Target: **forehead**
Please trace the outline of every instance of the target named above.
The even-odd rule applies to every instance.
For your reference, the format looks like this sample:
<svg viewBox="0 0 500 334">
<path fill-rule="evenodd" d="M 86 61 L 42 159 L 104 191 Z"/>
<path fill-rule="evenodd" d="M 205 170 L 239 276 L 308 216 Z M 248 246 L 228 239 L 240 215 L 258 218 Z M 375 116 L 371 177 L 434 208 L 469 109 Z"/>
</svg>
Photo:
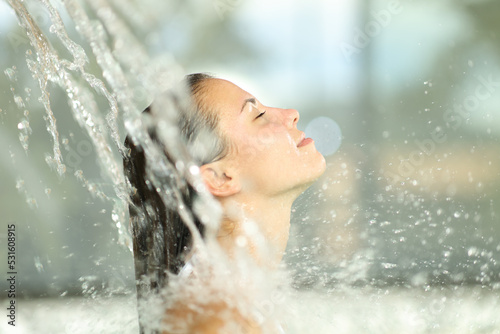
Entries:
<svg viewBox="0 0 500 334">
<path fill-rule="evenodd" d="M 229 119 L 237 117 L 240 112 L 245 99 L 252 97 L 252 95 L 231 82 L 223 79 L 207 79 L 204 83 L 205 87 L 203 96 L 202 98 L 206 104 L 216 110 L 220 118 Z"/>
</svg>

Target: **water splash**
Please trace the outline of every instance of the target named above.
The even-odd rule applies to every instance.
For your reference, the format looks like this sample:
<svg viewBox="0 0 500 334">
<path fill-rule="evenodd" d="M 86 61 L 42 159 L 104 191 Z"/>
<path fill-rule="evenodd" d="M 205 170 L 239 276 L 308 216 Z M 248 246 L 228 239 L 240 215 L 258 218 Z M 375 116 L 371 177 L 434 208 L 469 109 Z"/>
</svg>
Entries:
<svg viewBox="0 0 500 334">
<path fill-rule="evenodd" d="M 203 240 L 195 224 L 195 216 L 205 225 L 205 233 L 208 240 L 213 240 L 222 212 L 220 205 L 211 195 L 205 187 L 196 164 L 180 136 L 176 124 L 178 116 L 173 97 L 160 94 L 168 90 L 178 99 L 187 99 L 186 92 L 173 86 L 182 79 L 183 71 L 168 54 L 152 59 L 143 45 L 134 35 L 121 17 L 117 15 L 108 1 L 100 0 L 90 0 L 84 5 L 74 0 L 64 1 L 64 9 L 74 23 L 77 31 L 92 50 L 92 55 L 86 54 L 85 49 L 69 37 L 60 13 L 48 0 L 40 0 L 39 5 L 48 15 L 49 32 L 54 39 L 53 44 L 42 30 L 21 0 L 8 0 L 14 10 L 20 24 L 26 32 L 32 49 L 27 51 L 27 67 L 38 84 L 41 93 L 39 99 L 45 110 L 46 128 L 53 141 L 52 154 L 46 154 L 45 160 L 62 178 L 66 173 L 67 169 L 60 146 L 69 151 L 69 140 L 64 137 L 60 138 L 57 120 L 50 98 L 52 87 L 59 87 L 65 93 L 73 117 L 90 139 L 102 174 L 113 186 L 113 194 L 104 190 L 104 185 L 93 182 L 87 177 L 84 168 L 75 168 L 74 175 L 93 197 L 114 203 L 110 219 L 117 230 L 119 242 L 132 250 L 132 244 L 127 216 L 130 186 L 126 181 L 121 167 L 122 159 L 128 155 L 119 132 L 124 130 L 134 144 L 141 146 L 150 167 L 146 172 L 166 205 L 177 209 L 180 216 L 191 232 L 194 246 L 201 258 L 210 259 L 218 250 L 214 242 Z M 83 294 L 95 299 L 100 286 L 96 276 L 81 277 Z M 179 185 L 189 183 L 198 193 L 192 210 L 184 202 Z M 163 234 L 154 230 L 152 253 L 159 253 L 164 247 Z M 101 70 L 102 78 L 90 72 L 87 67 L 92 56 Z M 153 96 L 159 96 L 153 105 L 151 115 L 145 116 L 140 112 Z M 108 109 L 105 115 L 98 107 L 95 96 L 103 96 L 107 103 Z M 139 229 L 151 229 L 140 216 L 132 223 Z M 156 128 L 161 146 L 152 140 L 148 131 L 152 126 Z M 213 280 L 219 290 L 225 288 L 229 278 Z M 263 290 L 262 285 L 248 290 L 248 298 Z M 30 132 L 29 122 L 20 121 L 19 130 Z M 206 260 L 206 268 L 222 266 L 224 262 L 213 262 Z M 16 72 L 12 69 L 5 72 L 8 77 L 15 81 Z M 25 108 L 25 100 L 15 99 L 19 106 Z M 23 180 L 19 180 L 19 190 L 24 191 Z M 151 268 L 161 275 L 162 267 Z M 53 47 L 55 42 L 62 46 L 63 50 Z M 37 268 L 43 268 L 40 261 L 35 261 Z M 248 269 L 244 265 L 241 269 L 248 276 Z M 164 155 L 164 149 L 168 151 L 171 161 Z M 119 8 L 129 8 L 120 2 Z M 249 312 L 248 306 L 241 311 Z"/>
</svg>

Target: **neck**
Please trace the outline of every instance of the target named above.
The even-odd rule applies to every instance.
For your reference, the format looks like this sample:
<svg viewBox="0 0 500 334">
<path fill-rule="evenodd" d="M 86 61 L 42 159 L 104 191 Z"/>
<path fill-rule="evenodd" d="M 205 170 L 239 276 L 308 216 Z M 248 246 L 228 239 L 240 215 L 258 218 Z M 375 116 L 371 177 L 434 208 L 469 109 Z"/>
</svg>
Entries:
<svg viewBox="0 0 500 334">
<path fill-rule="evenodd" d="M 257 196 L 254 194 L 245 196 L 241 193 L 231 198 L 219 198 L 226 214 L 221 222 L 221 229 L 219 230 L 217 238 L 222 248 L 233 258 L 238 249 L 244 248 L 259 265 L 274 267 L 278 265 L 283 255 L 288 240 L 290 224 L 291 209 L 293 202 L 297 196 L 283 195 L 273 197 Z"/>
</svg>

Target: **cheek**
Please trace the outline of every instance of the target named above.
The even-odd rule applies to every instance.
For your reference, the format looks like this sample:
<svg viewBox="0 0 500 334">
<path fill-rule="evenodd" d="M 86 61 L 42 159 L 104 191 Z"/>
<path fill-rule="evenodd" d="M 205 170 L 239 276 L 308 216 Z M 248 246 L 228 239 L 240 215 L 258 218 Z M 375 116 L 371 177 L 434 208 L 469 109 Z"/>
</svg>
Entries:
<svg viewBox="0 0 500 334">
<path fill-rule="evenodd" d="M 279 130 L 278 128 L 273 126 L 271 126 L 264 128 L 260 129 L 255 137 L 255 146 L 261 148 L 275 143 L 277 139 L 277 135 L 279 134 Z"/>
<path fill-rule="evenodd" d="M 275 123 L 271 123 L 265 127 L 260 129 L 252 139 L 253 145 L 257 150 L 262 151 L 269 151 L 275 149 L 282 152 L 284 148 L 288 150 L 292 145 L 295 146 L 292 139 L 289 134 L 287 130 L 281 125 Z"/>
<path fill-rule="evenodd" d="M 241 161 L 245 162 L 249 161 L 253 161 L 258 157 L 259 149 L 253 145 L 249 142 L 245 142 L 238 145 L 238 157 Z"/>
<path fill-rule="evenodd" d="M 253 166 L 260 165 L 266 166 L 270 169 L 282 162 L 284 163 L 290 156 L 297 156 L 299 152 L 293 139 L 288 132 L 288 130 L 281 125 L 273 123 L 268 124 L 268 125 L 257 130 L 252 133 L 246 133 L 235 138 L 236 155 L 241 164 L 246 165 L 248 164 Z"/>
</svg>

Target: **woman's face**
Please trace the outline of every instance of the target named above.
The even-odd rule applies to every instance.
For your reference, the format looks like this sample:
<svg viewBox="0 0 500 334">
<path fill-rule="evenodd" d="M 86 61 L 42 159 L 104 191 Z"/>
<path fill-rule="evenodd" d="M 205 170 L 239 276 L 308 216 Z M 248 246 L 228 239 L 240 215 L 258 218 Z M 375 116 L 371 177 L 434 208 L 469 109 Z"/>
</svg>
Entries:
<svg viewBox="0 0 500 334">
<path fill-rule="evenodd" d="M 299 113 L 293 109 L 282 109 L 265 106 L 255 97 L 228 81 L 220 79 L 208 79 L 203 83 L 205 87 L 203 97 L 204 102 L 212 106 L 219 114 L 219 129 L 231 143 L 229 153 L 224 159 L 236 170 L 243 190 L 270 196 L 293 191 L 302 192 L 314 182 L 325 171 L 326 165 L 324 157 L 316 150 L 314 142 L 305 141 L 299 146 L 300 142 L 305 138 L 304 133 L 297 129 L 297 123 L 299 119 Z"/>
</svg>

